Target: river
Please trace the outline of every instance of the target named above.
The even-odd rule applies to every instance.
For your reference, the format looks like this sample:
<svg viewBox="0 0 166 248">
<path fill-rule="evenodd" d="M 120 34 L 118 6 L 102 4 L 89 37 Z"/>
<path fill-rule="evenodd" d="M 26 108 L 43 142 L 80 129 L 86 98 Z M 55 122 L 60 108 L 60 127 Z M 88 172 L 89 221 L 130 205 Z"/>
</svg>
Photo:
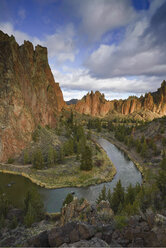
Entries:
<svg viewBox="0 0 166 248">
<path fill-rule="evenodd" d="M 107 189 L 113 189 L 120 178 L 123 186 L 126 187 L 130 184 L 134 185 L 137 183 L 142 183 L 142 178 L 141 174 L 135 166 L 133 162 L 119 149 L 108 141 L 102 138 L 97 141 L 103 148 L 107 153 L 108 156 L 111 160 L 117 169 L 117 173 L 112 181 L 110 182 L 82 188 L 72 188 L 50 189 L 40 188 L 39 186 L 35 185 L 27 179 L 23 177 L 8 174 L 4 174 L 0 173 L 0 187 L 8 196 L 14 204 L 18 207 L 22 206 L 25 195 L 27 191 L 33 187 L 37 189 L 41 195 L 44 203 L 45 208 L 47 212 L 57 212 L 61 210 L 63 200 L 64 200 L 67 194 L 71 192 L 75 192 L 75 196 L 80 197 L 78 198 L 84 197 L 92 203 L 94 203 L 104 184 Z M 14 183 L 10 186 L 11 181 Z"/>
</svg>

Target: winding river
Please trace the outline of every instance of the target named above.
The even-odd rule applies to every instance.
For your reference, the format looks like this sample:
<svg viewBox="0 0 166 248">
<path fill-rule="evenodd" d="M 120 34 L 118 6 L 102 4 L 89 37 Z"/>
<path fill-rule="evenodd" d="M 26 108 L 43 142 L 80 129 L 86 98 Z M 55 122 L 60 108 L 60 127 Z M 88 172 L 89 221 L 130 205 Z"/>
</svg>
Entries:
<svg viewBox="0 0 166 248">
<path fill-rule="evenodd" d="M 0 173 L 0 189 L 2 189 L 16 206 L 19 207 L 23 204 L 23 200 L 27 191 L 33 187 L 37 188 L 40 193 L 44 203 L 46 211 L 51 213 L 52 212 L 57 212 L 61 210 L 63 200 L 64 200 L 67 194 L 73 191 L 78 198 L 84 197 L 92 203 L 95 202 L 96 199 L 104 184 L 105 184 L 107 189 L 113 189 L 120 178 L 123 186 L 126 187 L 130 184 L 134 185 L 137 183 L 142 183 L 142 178 L 141 174 L 137 169 L 132 161 L 128 159 L 128 158 L 122 151 L 105 139 L 102 138 L 97 141 L 103 148 L 107 153 L 108 156 L 111 160 L 117 169 L 117 173 L 112 181 L 107 183 L 103 183 L 98 185 L 81 188 L 72 188 L 50 189 L 40 188 L 39 186 L 35 185 L 27 179 L 23 177 L 8 174 L 4 174 Z"/>
</svg>

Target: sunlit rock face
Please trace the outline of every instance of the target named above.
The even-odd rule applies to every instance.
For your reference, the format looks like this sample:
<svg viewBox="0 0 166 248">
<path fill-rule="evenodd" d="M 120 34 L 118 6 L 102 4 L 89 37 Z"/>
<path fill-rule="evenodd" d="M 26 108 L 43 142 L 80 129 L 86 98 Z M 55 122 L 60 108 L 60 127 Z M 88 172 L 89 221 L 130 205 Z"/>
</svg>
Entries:
<svg viewBox="0 0 166 248">
<path fill-rule="evenodd" d="M 32 43 L 25 41 L 23 45 L 19 46 L 16 42 L 13 36 L 10 37 L 6 34 L 0 31 L 0 161 L 4 161 L 11 157 L 18 155 L 21 150 L 30 142 L 32 133 L 38 124 L 42 126 L 48 125 L 52 127 L 56 127 L 56 117 L 58 113 L 65 105 L 62 93 L 58 83 L 55 83 L 53 76 L 48 63 L 47 52 L 47 48 L 37 45 L 34 50 Z"/>
<path fill-rule="evenodd" d="M 97 91 L 94 94 L 92 90 L 90 94 L 89 93 L 85 96 L 79 101 L 77 103 L 75 106 L 75 110 L 80 113 L 84 114 L 88 114 L 94 116 L 104 116 L 109 112 L 110 108 L 110 102 L 106 100 L 105 99 L 104 95 Z"/>
<path fill-rule="evenodd" d="M 144 112 L 148 111 L 152 112 L 152 117 L 153 113 L 158 115 L 154 115 L 154 117 L 159 117 L 165 115 L 166 115 L 166 81 L 163 81 L 160 88 L 155 92 L 151 93 L 147 93 L 143 98 L 143 96 L 139 98 L 135 97 L 129 97 L 128 99 L 124 100 L 119 100 L 107 101 L 104 96 L 104 95 L 97 91 L 95 93 L 91 92 L 89 95 L 89 93 L 80 100 L 78 101 L 74 107 L 74 109 L 78 112 L 82 114 L 88 114 L 94 116 L 104 116 L 108 114 L 109 113 L 114 112 L 119 113 L 125 115 L 131 114 L 137 112 L 144 111 Z"/>
</svg>

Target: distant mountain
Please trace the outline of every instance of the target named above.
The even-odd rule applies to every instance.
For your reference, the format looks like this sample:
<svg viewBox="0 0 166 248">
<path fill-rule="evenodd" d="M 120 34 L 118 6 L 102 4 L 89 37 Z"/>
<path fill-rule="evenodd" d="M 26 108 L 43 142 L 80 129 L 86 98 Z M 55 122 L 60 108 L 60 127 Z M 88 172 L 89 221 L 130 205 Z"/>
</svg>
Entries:
<svg viewBox="0 0 166 248">
<path fill-rule="evenodd" d="M 82 114 L 86 114 L 94 116 L 103 116 L 108 115 L 114 113 L 125 115 L 130 115 L 132 114 L 133 116 L 137 114 L 143 118 L 147 118 L 151 119 L 159 117 L 166 115 L 166 81 L 164 80 L 161 85 L 161 86 L 156 92 L 144 94 L 146 95 L 139 98 L 137 97 L 129 97 L 128 99 L 124 100 L 117 100 L 107 101 L 104 96 L 104 94 L 102 94 L 98 91 L 89 93 L 80 100 L 78 101 L 74 107 L 75 111 L 76 111 Z"/>
<path fill-rule="evenodd" d="M 68 105 L 75 104 L 78 102 L 78 99 L 72 99 L 68 101 L 66 101 L 67 106 Z"/>
<path fill-rule="evenodd" d="M 14 36 L 9 36 L 0 31 L 0 161 L 5 161 L 9 158 L 12 158 L 19 154 L 27 145 L 31 141 L 33 132 L 38 125 L 44 126 L 48 125 L 55 128 L 57 120 L 57 115 L 66 104 L 63 99 L 63 95 L 58 83 L 55 83 L 51 70 L 48 63 L 47 52 L 47 48 L 37 45 L 34 50 L 32 43 L 28 41 L 24 41 L 24 44 L 20 46 L 16 43 Z"/>
</svg>

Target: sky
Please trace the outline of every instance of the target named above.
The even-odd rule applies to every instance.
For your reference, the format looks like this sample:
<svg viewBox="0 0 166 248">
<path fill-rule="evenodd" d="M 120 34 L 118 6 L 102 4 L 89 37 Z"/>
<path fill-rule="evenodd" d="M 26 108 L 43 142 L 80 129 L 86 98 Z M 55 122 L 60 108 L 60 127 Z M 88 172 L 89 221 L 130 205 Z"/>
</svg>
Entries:
<svg viewBox="0 0 166 248">
<path fill-rule="evenodd" d="M 150 91 L 155 91 L 159 88 L 161 83 L 166 77 L 166 0 L 27 0 L 0 0 L 0 30 L 10 35 L 14 35 L 17 41 L 20 45 L 24 43 L 24 39 L 32 42 L 34 47 L 38 44 L 48 47 L 48 57 L 50 66 L 56 82 L 59 82 L 64 96 L 65 101 L 74 98 L 79 99 L 92 90 L 101 92 L 105 94 L 106 99 L 124 99 L 131 95 L 139 96 Z"/>
</svg>

